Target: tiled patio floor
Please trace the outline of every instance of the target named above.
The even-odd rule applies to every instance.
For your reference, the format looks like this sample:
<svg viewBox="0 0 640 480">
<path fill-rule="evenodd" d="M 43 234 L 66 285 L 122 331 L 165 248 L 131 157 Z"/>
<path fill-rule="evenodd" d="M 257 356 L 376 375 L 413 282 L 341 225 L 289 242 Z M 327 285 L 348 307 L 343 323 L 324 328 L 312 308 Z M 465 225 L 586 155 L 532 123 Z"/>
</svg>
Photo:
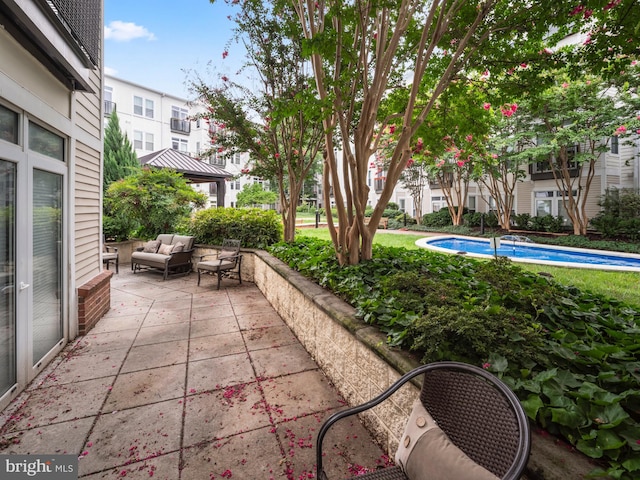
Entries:
<svg viewBox="0 0 640 480">
<path fill-rule="evenodd" d="M 79 478 L 90 480 L 118 478 L 141 479 L 149 477 L 172 480 L 315 478 L 315 439 L 322 420 L 345 403 L 255 285 L 229 280 L 216 292 L 214 278 L 205 278 L 199 288 L 194 274 L 165 281 L 156 273 L 133 273 L 123 264 L 118 275 L 112 276 L 112 309 L 87 336 L 77 338 L 0 416 L 0 453 L 65 454 L 79 455 Z M 328 468 L 337 478 L 346 477 L 356 464 L 375 468 L 385 457 L 358 421 L 347 421 L 325 440 Z"/>
</svg>

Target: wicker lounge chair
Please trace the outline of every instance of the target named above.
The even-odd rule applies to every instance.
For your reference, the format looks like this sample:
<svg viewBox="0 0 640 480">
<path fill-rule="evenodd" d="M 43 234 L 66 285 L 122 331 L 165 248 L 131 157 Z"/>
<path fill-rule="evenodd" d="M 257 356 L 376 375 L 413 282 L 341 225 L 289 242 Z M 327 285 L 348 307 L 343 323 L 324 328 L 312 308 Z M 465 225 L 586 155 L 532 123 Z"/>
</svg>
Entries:
<svg viewBox="0 0 640 480">
<path fill-rule="evenodd" d="M 237 276 L 240 284 L 242 283 L 241 270 L 242 254 L 239 253 L 240 249 L 241 241 L 233 239 L 224 239 L 220 253 L 200 256 L 196 268 L 198 275 L 198 285 L 200 287 L 201 273 L 209 273 L 217 276 L 217 288 L 219 291 L 222 277 L 230 277 L 232 274 Z M 204 258 L 213 256 L 216 258 L 209 260 L 203 260 Z"/>
<path fill-rule="evenodd" d="M 530 451 L 530 432 L 528 420 L 517 397 L 501 380 L 481 368 L 457 362 L 438 362 L 419 367 L 405 375 L 379 396 L 365 404 L 338 412 L 327 419 L 319 431 L 316 448 L 318 476 L 321 480 L 326 480 L 327 476 L 323 470 L 323 438 L 331 426 L 338 420 L 364 411 L 378 405 L 407 382 L 423 373 L 423 386 L 400 443 L 396 459 L 396 466 L 381 469 L 358 476 L 358 479 L 375 480 L 433 479 L 438 480 L 492 478 L 515 480 L 520 478 L 527 463 Z M 434 435 L 440 435 L 439 440 L 428 439 L 424 432 L 429 423 L 419 411 L 425 411 L 432 424 Z M 481 475 L 475 470 L 460 470 L 466 468 L 480 468 L 487 473 Z M 467 460 L 460 461 L 460 450 L 466 454 Z"/>
</svg>

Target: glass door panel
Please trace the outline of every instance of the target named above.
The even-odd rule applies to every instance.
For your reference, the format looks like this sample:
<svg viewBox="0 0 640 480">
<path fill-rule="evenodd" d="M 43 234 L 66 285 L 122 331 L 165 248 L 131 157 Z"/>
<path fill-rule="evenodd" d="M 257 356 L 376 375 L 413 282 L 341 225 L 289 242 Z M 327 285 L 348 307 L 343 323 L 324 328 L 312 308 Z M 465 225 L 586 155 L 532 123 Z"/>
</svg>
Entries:
<svg viewBox="0 0 640 480">
<path fill-rule="evenodd" d="M 16 382 L 16 290 L 14 286 L 16 277 L 15 268 L 15 239 L 16 231 L 15 218 L 16 196 L 16 167 L 14 163 L 0 160 L 0 397 L 8 391 Z"/>
<path fill-rule="evenodd" d="M 33 360 L 34 365 L 56 345 L 63 336 L 62 271 L 62 194 L 63 176 L 35 169 L 33 173 L 33 245 L 32 249 L 33 269 Z"/>
</svg>

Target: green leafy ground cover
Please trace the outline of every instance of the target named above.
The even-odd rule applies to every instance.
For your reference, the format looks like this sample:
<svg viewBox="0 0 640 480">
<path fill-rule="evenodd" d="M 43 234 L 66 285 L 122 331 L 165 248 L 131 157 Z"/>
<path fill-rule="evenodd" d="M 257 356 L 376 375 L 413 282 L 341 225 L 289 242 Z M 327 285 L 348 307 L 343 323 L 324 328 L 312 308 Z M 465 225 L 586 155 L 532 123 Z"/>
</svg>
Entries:
<svg viewBox="0 0 640 480">
<path fill-rule="evenodd" d="M 623 479 L 637 478 L 640 471 L 640 311 L 618 300 L 596 293 L 583 291 L 522 269 L 507 260 L 479 261 L 467 257 L 443 255 L 427 251 L 374 245 L 374 260 L 347 267 L 339 267 L 330 242 L 302 236 L 293 244 L 276 244 L 269 250 L 294 268 L 353 305 L 362 319 L 377 326 L 387 334 L 390 346 L 412 350 L 426 363 L 442 359 L 459 360 L 483 366 L 503 378 L 519 397 L 529 417 L 549 432 L 563 437 L 589 457 L 603 461 L 600 473 Z"/>
</svg>

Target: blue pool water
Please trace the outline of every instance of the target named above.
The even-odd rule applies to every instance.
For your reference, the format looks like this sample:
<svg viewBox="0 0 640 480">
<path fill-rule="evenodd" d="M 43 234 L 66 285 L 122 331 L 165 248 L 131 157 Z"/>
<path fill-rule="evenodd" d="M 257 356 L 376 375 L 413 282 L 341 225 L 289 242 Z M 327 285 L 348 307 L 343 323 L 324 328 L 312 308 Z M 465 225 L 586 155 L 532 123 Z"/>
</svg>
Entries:
<svg viewBox="0 0 640 480">
<path fill-rule="evenodd" d="M 619 270 L 640 271 L 640 256 L 621 253 L 564 247 L 548 246 L 502 239 L 497 250 L 497 255 L 508 257 L 515 261 L 563 266 Z M 447 253 L 462 253 L 480 257 L 494 257 L 494 248 L 488 239 L 479 239 L 455 236 L 447 236 L 443 237 L 435 237 L 418 240 L 416 245 Z"/>
</svg>

